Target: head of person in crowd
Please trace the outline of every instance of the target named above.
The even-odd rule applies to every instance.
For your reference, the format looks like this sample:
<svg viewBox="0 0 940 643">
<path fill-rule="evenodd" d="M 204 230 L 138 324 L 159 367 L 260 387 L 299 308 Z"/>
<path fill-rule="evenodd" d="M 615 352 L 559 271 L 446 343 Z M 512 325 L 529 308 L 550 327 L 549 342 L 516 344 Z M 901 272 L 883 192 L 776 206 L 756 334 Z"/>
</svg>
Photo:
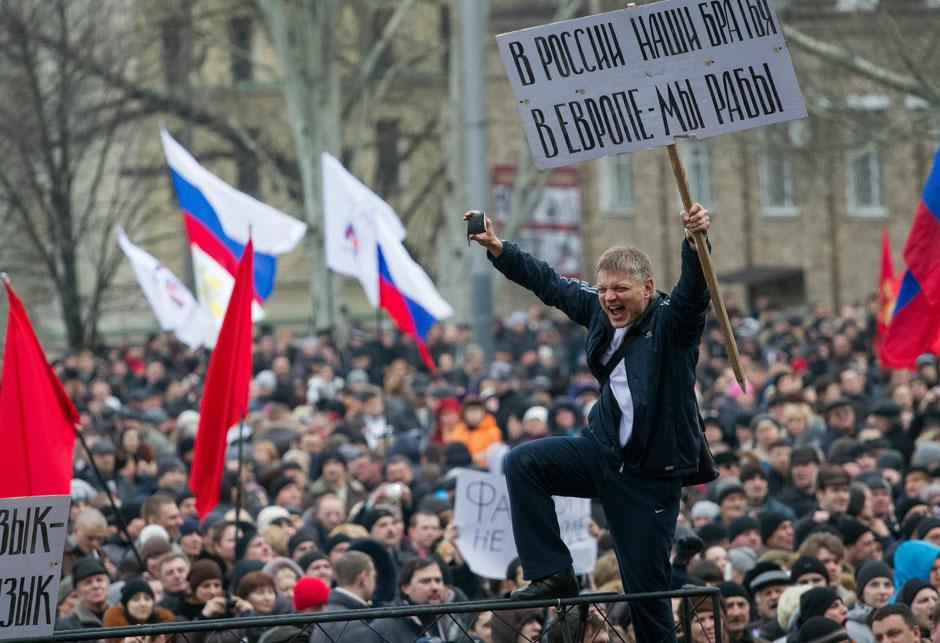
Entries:
<svg viewBox="0 0 940 643">
<path fill-rule="evenodd" d="M 855 571 L 856 585 L 856 592 L 861 603 L 876 609 L 883 607 L 888 604 L 896 589 L 893 580 L 894 573 L 890 566 L 881 561 L 871 560 L 862 563 Z"/>
<path fill-rule="evenodd" d="M 82 608 L 96 614 L 102 614 L 108 606 L 108 596 L 111 580 L 103 563 L 94 556 L 87 556 L 77 561 L 73 567 L 71 575 L 73 588 L 77 595 L 78 601 L 77 609 Z"/>
<path fill-rule="evenodd" d="M 274 557 L 274 552 L 263 534 L 256 532 L 249 532 L 241 539 L 236 544 L 236 560 L 244 559 L 249 560 L 255 560 L 266 563 Z"/>
<path fill-rule="evenodd" d="M 333 570 L 337 586 L 345 591 L 354 595 L 365 603 L 371 603 L 376 589 L 377 577 L 376 567 L 371 557 L 361 551 L 348 551 L 337 560 Z"/>
<path fill-rule="evenodd" d="M 820 469 L 817 479 L 816 497 L 819 509 L 828 512 L 832 517 L 844 514 L 848 508 L 850 495 L 849 491 L 850 479 L 848 475 L 842 468 L 832 465 L 826 465 Z"/>
<path fill-rule="evenodd" d="M 135 578 L 126 582 L 120 591 L 120 602 L 107 610 L 102 621 L 105 627 L 110 627 L 171 622 L 176 619 L 170 611 L 156 605 L 155 595 L 149 584 L 141 578 Z"/>
<path fill-rule="evenodd" d="M 761 540 L 766 548 L 792 552 L 795 548 L 795 533 L 792 522 L 787 515 L 780 512 L 770 510 L 761 512 L 758 516 Z"/>
<path fill-rule="evenodd" d="M 934 587 L 940 587 L 940 546 L 924 541 L 913 540 L 902 542 L 894 552 L 893 562 L 895 573 L 895 587 L 902 588 L 908 581 L 917 579 L 929 582 Z"/>
<path fill-rule="evenodd" d="M 527 608 L 502 612 L 492 622 L 492 643 L 521 643 L 525 641 L 538 641 L 543 633 L 543 627 L 545 620 L 544 610 L 536 608 Z M 553 640 L 553 630 L 557 628 L 560 634 L 565 630 L 565 621 L 560 621 L 548 632 L 549 640 Z M 579 614 L 578 610 L 570 610 Z"/>
<path fill-rule="evenodd" d="M 909 606 L 923 630 L 928 632 L 940 597 L 939 591 L 927 581 L 919 579 L 913 579 L 904 584 L 898 591 L 895 603 Z"/>
<path fill-rule="evenodd" d="M 303 527 L 296 532 L 288 541 L 287 552 L 290 558 L 296 562 L 306 554 L 318 550 L 319 537 L 315 530 L 309 527 Z"/>
<path fill-rule="evenodd" d="M 697 529 L 705 525 L 713 523 L 720 516 L 720 509 L 717 504 L 708 500 L 700 500 L 692 506 L 690 513 L 690 517 L 692 521 L 692 528 Z"/>
<path fill-rule="evenodd" d="M 193 562 L 187 578 L 191 593 L 191 598 L 196 602 L 203 605 L 207 604 L 210 600 L 225 595 L 223 573 L 217 562 L 210 559 L 201 559 Z"/>
<path fill-rule="evenodd" d="M 329 451 L 323 453 L 321 467 L 321 478 L 327 487 L 333 491 L 338 491 L 342 490 L 347 486 L 349 475 L 346 458 L 338 451 Z"/>
<path fill-rule="evenodd" d="M 918 540 L 923 540 L 936 545 L 940 546 L 940 518 L 928 517 L 920 521 L 915 529 L 914 538 Z"/>
<path fill-rule="evenodd" d="M 268 574 L 262 571 L 253 571 L 242 576 L 237 585 L 236 595 L 250 603 L 253 611 L 260 615 L 270 614 L 274 611 L 276 600 L 276 593 L 274 579 Z"/>
<path fill-rule="evenodd" d="M 400 527 L 401 520 L 392 508 L 378 507 L 366 512 L 361 519 L 362 525 L 369 531 L 370 537 L 390 548 L 397 549 L 401 543 L 402 533 Z"/>
<path fill-rule="evenodd" d="M 844 627 L 848 616 L 848 611 L 842 600 L 834 590 L 828 587 L 822 588 L 814 587 L 802 594 L 800 598 L 800 614 L 799 625 L 805 623 L 814 616 L 823 616 L 835 622 Z"/>
<path fill-rule="evenodd" d="M 175 541 L 179 538 L 182 519 L 174 497 L 159 493 L 149 497 L 141 507 L 141 516 L 147 525 L 156 524 L 164 528 L 170 537 L 171 541 Z"/>
<path fill-rule="evenodd" d="M 265 564 L 262 570 L 267 573 L 274 579 L 275 589 L 278 595 L 283 596 L 290 600 L 293 599 L 294 588 L 299 578 L 305 574 L 297 563 L 288 557 L 273 557 L 269 562 Z"/>
<path fill-rule="evenodd" d="M 158 562 L 158 577 L 162 584 L 165 592 L 174 595 L 182 595 L 190 592 L 190 588 L 188 578 L 190 570 L 190 563 L 185 555 L 176 551 L 171 551 L 161 556 Z"/>
<path fill-rule="evenodd" d="M 236 553 L 238 526 L 235 522 L 225 522 L 214 530 L 211 538 L 208 543 L 207 548 L 208 552 L 221 560 L 230 567 L 234 564 L 237 558 Z"/>
<path fill-rule="evenodd" d="M 859 567 L 863 562 L 874 559 L 876 548 L 876 538 L 870 527 L 856 520 L 845 517 L 839 523 L 838 529 L 843 533 L 842 539 L 845 549 L 845 562 L 854 568 Z"/>
<path fill-rule="evenodd" d="M 722 571 L 722 577 L 726 573 L 730 566 L 728 550 L 723 545 L 711 545 L 704 548 L 701 554 L 702 559 L 712 562 Z"/>
<path fill-rule="evenodd" d="M 810 556 L 819 560 L 825 567 L 828 573 L 829 587 L 836 588 L 840 582 L 840 577 L 845 551 L 840 537 L 828 532 L 817 532 L 809 535 L 802 544 L 797 552 L 802 556 Z"/>
<path fill-rule="evenodd" d="M 331 493 L 320 496 L 314 504 L 314 516 L 317 524 L 323 533 L 329 533 L 338 526 L 346 521 L 346 508 L 345 504 L 339 497 Z"/>
<path fill-rule="evenodd" d="M 407 561 L 402 566 L 398 576 L 398 586 L 402 596 L 407 602 L 414 605 L 435 604 L 443 603 L 446 597 L 446 589 L 444 584 L 443 575 L 438 562 L 432 558 L 422 558 L 418 557 Z"/>
<path fill-rule="evenodd" d="M 724 581 L 717 585 L 724 601 L 726 616 L 726 628 L 731 639 L 736 641 L 742 638 L 752 620 L 751 615 L 751 609 L 750 596 L 745 588 L 739 584 L 731 581 Z"/>
<path fill-rule="evenodd" d="M 827 587 L 829 584 L 829 579 L 828 570 L 822 562 L 813 556 L 801 556 L 793 562 L 790 571 L 790 577 L 793 584 L 798 585 L 810 585 L 816 587 Z"/>
<path fill-rule="evenodd" d="M 410 517 L 408 534 L 411 545 L 416 548 L 419 552 L 430 552 L 433 546 L 441 537 L 443 533 L 440 517 L 435 513 L 425 510 L 416 512 Z"/>
<path fill-rule="evenodd" d="M 727 527 L 729 527 L 732 521 L 744 515 L 747 509 L 747 497 L 744 488 L 736 478 L 726 478 L 718 483 L 717 498 L 717 503 L 720 509 L 720 515 L 721 523 Z"/>
<path fill-rule="evenodd" d="M 815 495 L 817 475 L 820 469 L 820 454 L 814 446 L 802 446 L 794 449 L 791 454 L 790 465 L 790 478 L 795 489 L 804 494 Z"/>
<path fill-rule="evenodd" d="M 107 520 L 100 510 L 88 506 L 78 514 L 72 526 L 71 537 L 74 544 L 83 556 L 91 555 L 99 551 L 108 535 L 108 525 Z"/>
<path fill-rule="evenodd" d="M 826 423 L 832 432 L 841 436 L 849 436 L 853 435 L 857 427 L 857 416 L 850 400 L 846 398 L 838 398 L 827 403 L 824 410 Z"/>
<path fill-rule="evenodd" d="M 838 643 L 851 640 L 845 628 L 836 622 L 828 618 L 821 616 L 814 616 L 802 624 L 799 628 L 797 632 L 796 640 L 802 643 L 820 643 L 824 641 L 827 643 Z"/>
<path fill-rule="evenodd" d="M 111 478 L 114 474 L 116 462 L 116 449 L 114 444 L 109 437 L 104 437 L 94 443 L 90 448 L 92 459 L 94 464 L 105 479 Z"/>
<path fill-rule="evenodd" d="M 328 556 L 321 551 L 315 550 L 305 554 L 297 561 L 304 575 L 313 576 L 319 578 L 328 584 L 332 583 L 334 576 L 334 569 L 333 564 Z"/>
<path fill-rule="evenodd" d="M 918 623 L 912 611 L 907 605 L 895 604 L 876 609 L 868 618 L 868 624 L 877 643 L 920 643 L 924 631 Z"/>
<path fill-rule="evenodd" d="M 204 535 L 203 530 L 199 523 L 198 518 L 187 518 L 182 523 L 180 527 L 180 538 L 179 545 L 183 552 L 192 560 L 198 557 L 203 550 L 204 542 Z"/>
<path fill-rule="evenodd" d="M 741 469 L 739 460 L 737 454 L 729 450 L 716 452 L 714 456 L 715 463 L 718 469 L 719 476 L 719 480 L 730 479 L 739 479 Z"/>
<path fill-rule="evenodd" d="M 728 526 L 728 539 L 730 548 L 747 547 L 755 551 L 761 550 L 761 534 L 759 522 L 747 515 L 742 515 L 732 520 Z"/>
<path fill-rule="evenodd" d="M 692 643 L 714 643 L 718 640 L 722 643 L 728 643 L 729 637 L 727 622 L 726 603 L 722 597 L 719 603 L 719 613 L 722 636 L 719 640 L 716 636 L 717 628 L 719 624 L 715 622 L 712 599 L 704 597 L 694 597 L 680 602 L 679 615 L 680 622 L 691 622 L 690 632 L 684 633 L 683 640 Z"/>
<path fill-rule="evenodd" d="M 754 463 L 750 463 L 741 468 L 740 473 L 740 480 L 745 491 L 749 505 L 756 508 L 763 506 L 768 496 L 769 488 L 769 483 L 767 474 L 759 464 Z"/>
<path fill-rule="evenodd" d="M 756 564 L 752 570 L 745 577 L 745 585 L 753 598 L 756 611 L 756 618 L 765 621 L 771 621 L 776 619 L 779 600 L 785 589 L 790 583 L 789 575 L 776 564 L 769 562 L 762 562 Z"/>
<path fill-rule="evenodd" d="M 166 454 L 157 458 L 156 480 L 158 488 L 164 491 L 177 494 L 184 490 L 188 482 L 186 465 L 175 454 Z"/>
</svg>

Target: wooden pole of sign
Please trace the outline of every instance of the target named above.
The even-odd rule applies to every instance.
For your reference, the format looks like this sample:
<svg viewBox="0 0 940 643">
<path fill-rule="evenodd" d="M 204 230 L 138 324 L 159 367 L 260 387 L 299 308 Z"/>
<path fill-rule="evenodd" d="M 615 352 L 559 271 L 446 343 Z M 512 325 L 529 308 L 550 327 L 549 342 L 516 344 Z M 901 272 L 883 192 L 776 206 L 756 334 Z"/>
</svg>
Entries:
<svg viewBox="0 0 940 643">
<path fill-rule="evenodd" d="M 704 233 L 696 232 L 692 234 L 717 318 L 735 377 L 742 390 L 746 390 L 746 385 L 739 352 L 731 327 L 730 321 L 720 293 Z M 684 209 L 688 212 L 692 207 L 693 203 L 688 184 L 684 165 L 674 142 L 667 147 L 674 175 Z"/>
</svg>

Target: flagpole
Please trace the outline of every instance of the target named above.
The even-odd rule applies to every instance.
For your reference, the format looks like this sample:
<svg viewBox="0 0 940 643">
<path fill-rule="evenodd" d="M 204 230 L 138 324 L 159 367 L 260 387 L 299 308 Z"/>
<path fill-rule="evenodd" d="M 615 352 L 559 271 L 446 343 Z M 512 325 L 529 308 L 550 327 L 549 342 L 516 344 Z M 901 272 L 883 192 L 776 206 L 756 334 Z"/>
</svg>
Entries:
<svg viewBox="0 0 940 643">
<path fill-rule="evenodd" d="M 121 530 L 127 540 L 134 555 L 142 571 L 146 571 L 146 567 L 132 539 L 129 534 L 127 525 L 124 516 L 120 511 L 104 478 L 94 461 L 93 455 L 81 431 L 75 426 L 75 433 L 79 440 L 88 457 L 89 462 L 98 481 L 104 489 L 109 501 L 110 505 L 115 513 L 117 519 Z"/>
</svg>

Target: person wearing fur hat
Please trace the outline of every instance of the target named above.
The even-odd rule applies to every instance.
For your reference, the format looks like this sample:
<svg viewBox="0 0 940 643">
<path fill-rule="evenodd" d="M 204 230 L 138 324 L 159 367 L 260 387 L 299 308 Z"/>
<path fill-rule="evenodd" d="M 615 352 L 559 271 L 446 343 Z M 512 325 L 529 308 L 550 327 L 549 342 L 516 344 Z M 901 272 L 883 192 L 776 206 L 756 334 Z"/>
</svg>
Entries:
<svg viewBox="0 0 940 643">
<path fill-rule="evenodd" d="M 105 612 L 102 621 L 103 627 L 122 627 L 131 625 L 168 623 L 176 620 L 174 614 L 165 608 L 156 605 L 154 593 L 148 582 L 140 577 L 127 582 L 122 589 L 120 603 L 108 608 Z M 106 639 L 108 643 L 122 643 L 123 638 Z M 160 641 L 165 640 L 165 634 L 154 638 Z"/>
</svg>

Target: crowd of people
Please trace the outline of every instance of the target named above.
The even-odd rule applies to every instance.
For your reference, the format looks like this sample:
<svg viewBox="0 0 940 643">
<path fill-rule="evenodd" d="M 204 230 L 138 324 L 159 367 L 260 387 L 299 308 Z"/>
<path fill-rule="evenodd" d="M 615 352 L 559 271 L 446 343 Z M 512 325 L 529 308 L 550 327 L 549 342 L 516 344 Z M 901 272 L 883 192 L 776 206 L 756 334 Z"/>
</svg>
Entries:
<svg viewBox="0 0 940 643">
<path fill-rule="evenodd" d="M 583 354 L 584 330 L 533 305 L 498 322 L 491 360 L 461 325 L 437 325 L 428 343 L 438 369 L 428 373 L 411 339 L 390 329 L 349 328 L 341 344 L 328 331 L 301 338 L 284 329 L 256 328 L 249 413 L 227 436 L 226 463 L 218 507 L 200 521 L 188 483 L 208 353 L 189 351 L 168 335 L 154 335 L 141 345 L 128 341 L 63 356 L 53 364 L 81 415 L 87 450 L 76 448 L 68 541 L 63 560 L 57 627 L 63 629 L 317 611 L 359 610 L 369 606 L 442 604 L 505 595 L 526 583 L 516 560 L 499 581 L 473 574 L 455 544 L 460 526 L 453 522 L 456 476 L 461 468 L 500 470 L 510 448 L 543 436 L 579 434 L 600 391 Z M 700 346 L 696 388 L 706 436 L 721 475 L 711 484 L 684 488 L 673 554 L 673 586 L 706 585 L 720 587 L 723 638 L 731 642 L 845 640 L 867 643 L 940 638 L 940 386 L 936 356 L 922 355 L 913 371 L 881 369 L 874 357 L 873 301 L 834 313 L 821 304 L 787 311 L 760 297 L 751 310 L 729 307 L 748 381 L 745 391 L 734 381 L 719 330 L 710 318 Z M 457 640 L 502 643 L 542 640 L 633 640 L 630 610 L 624 602 L 593 606 L 586 618 L 536 609 L 449 616 L 352 620 L 314 627 L 251 627 L 236 632 L 244 640 L 378 641 Z M 580 579 L 584 591 L 611 592 L 623 589 L 605 518 L 598 504 L 590 529 L 600 551 L 594 572 Z M 710 601 L 673 601 L 676 624 L 692 620 L 685 641 L 714 641 L 715 624 Z"/>
</svg>

